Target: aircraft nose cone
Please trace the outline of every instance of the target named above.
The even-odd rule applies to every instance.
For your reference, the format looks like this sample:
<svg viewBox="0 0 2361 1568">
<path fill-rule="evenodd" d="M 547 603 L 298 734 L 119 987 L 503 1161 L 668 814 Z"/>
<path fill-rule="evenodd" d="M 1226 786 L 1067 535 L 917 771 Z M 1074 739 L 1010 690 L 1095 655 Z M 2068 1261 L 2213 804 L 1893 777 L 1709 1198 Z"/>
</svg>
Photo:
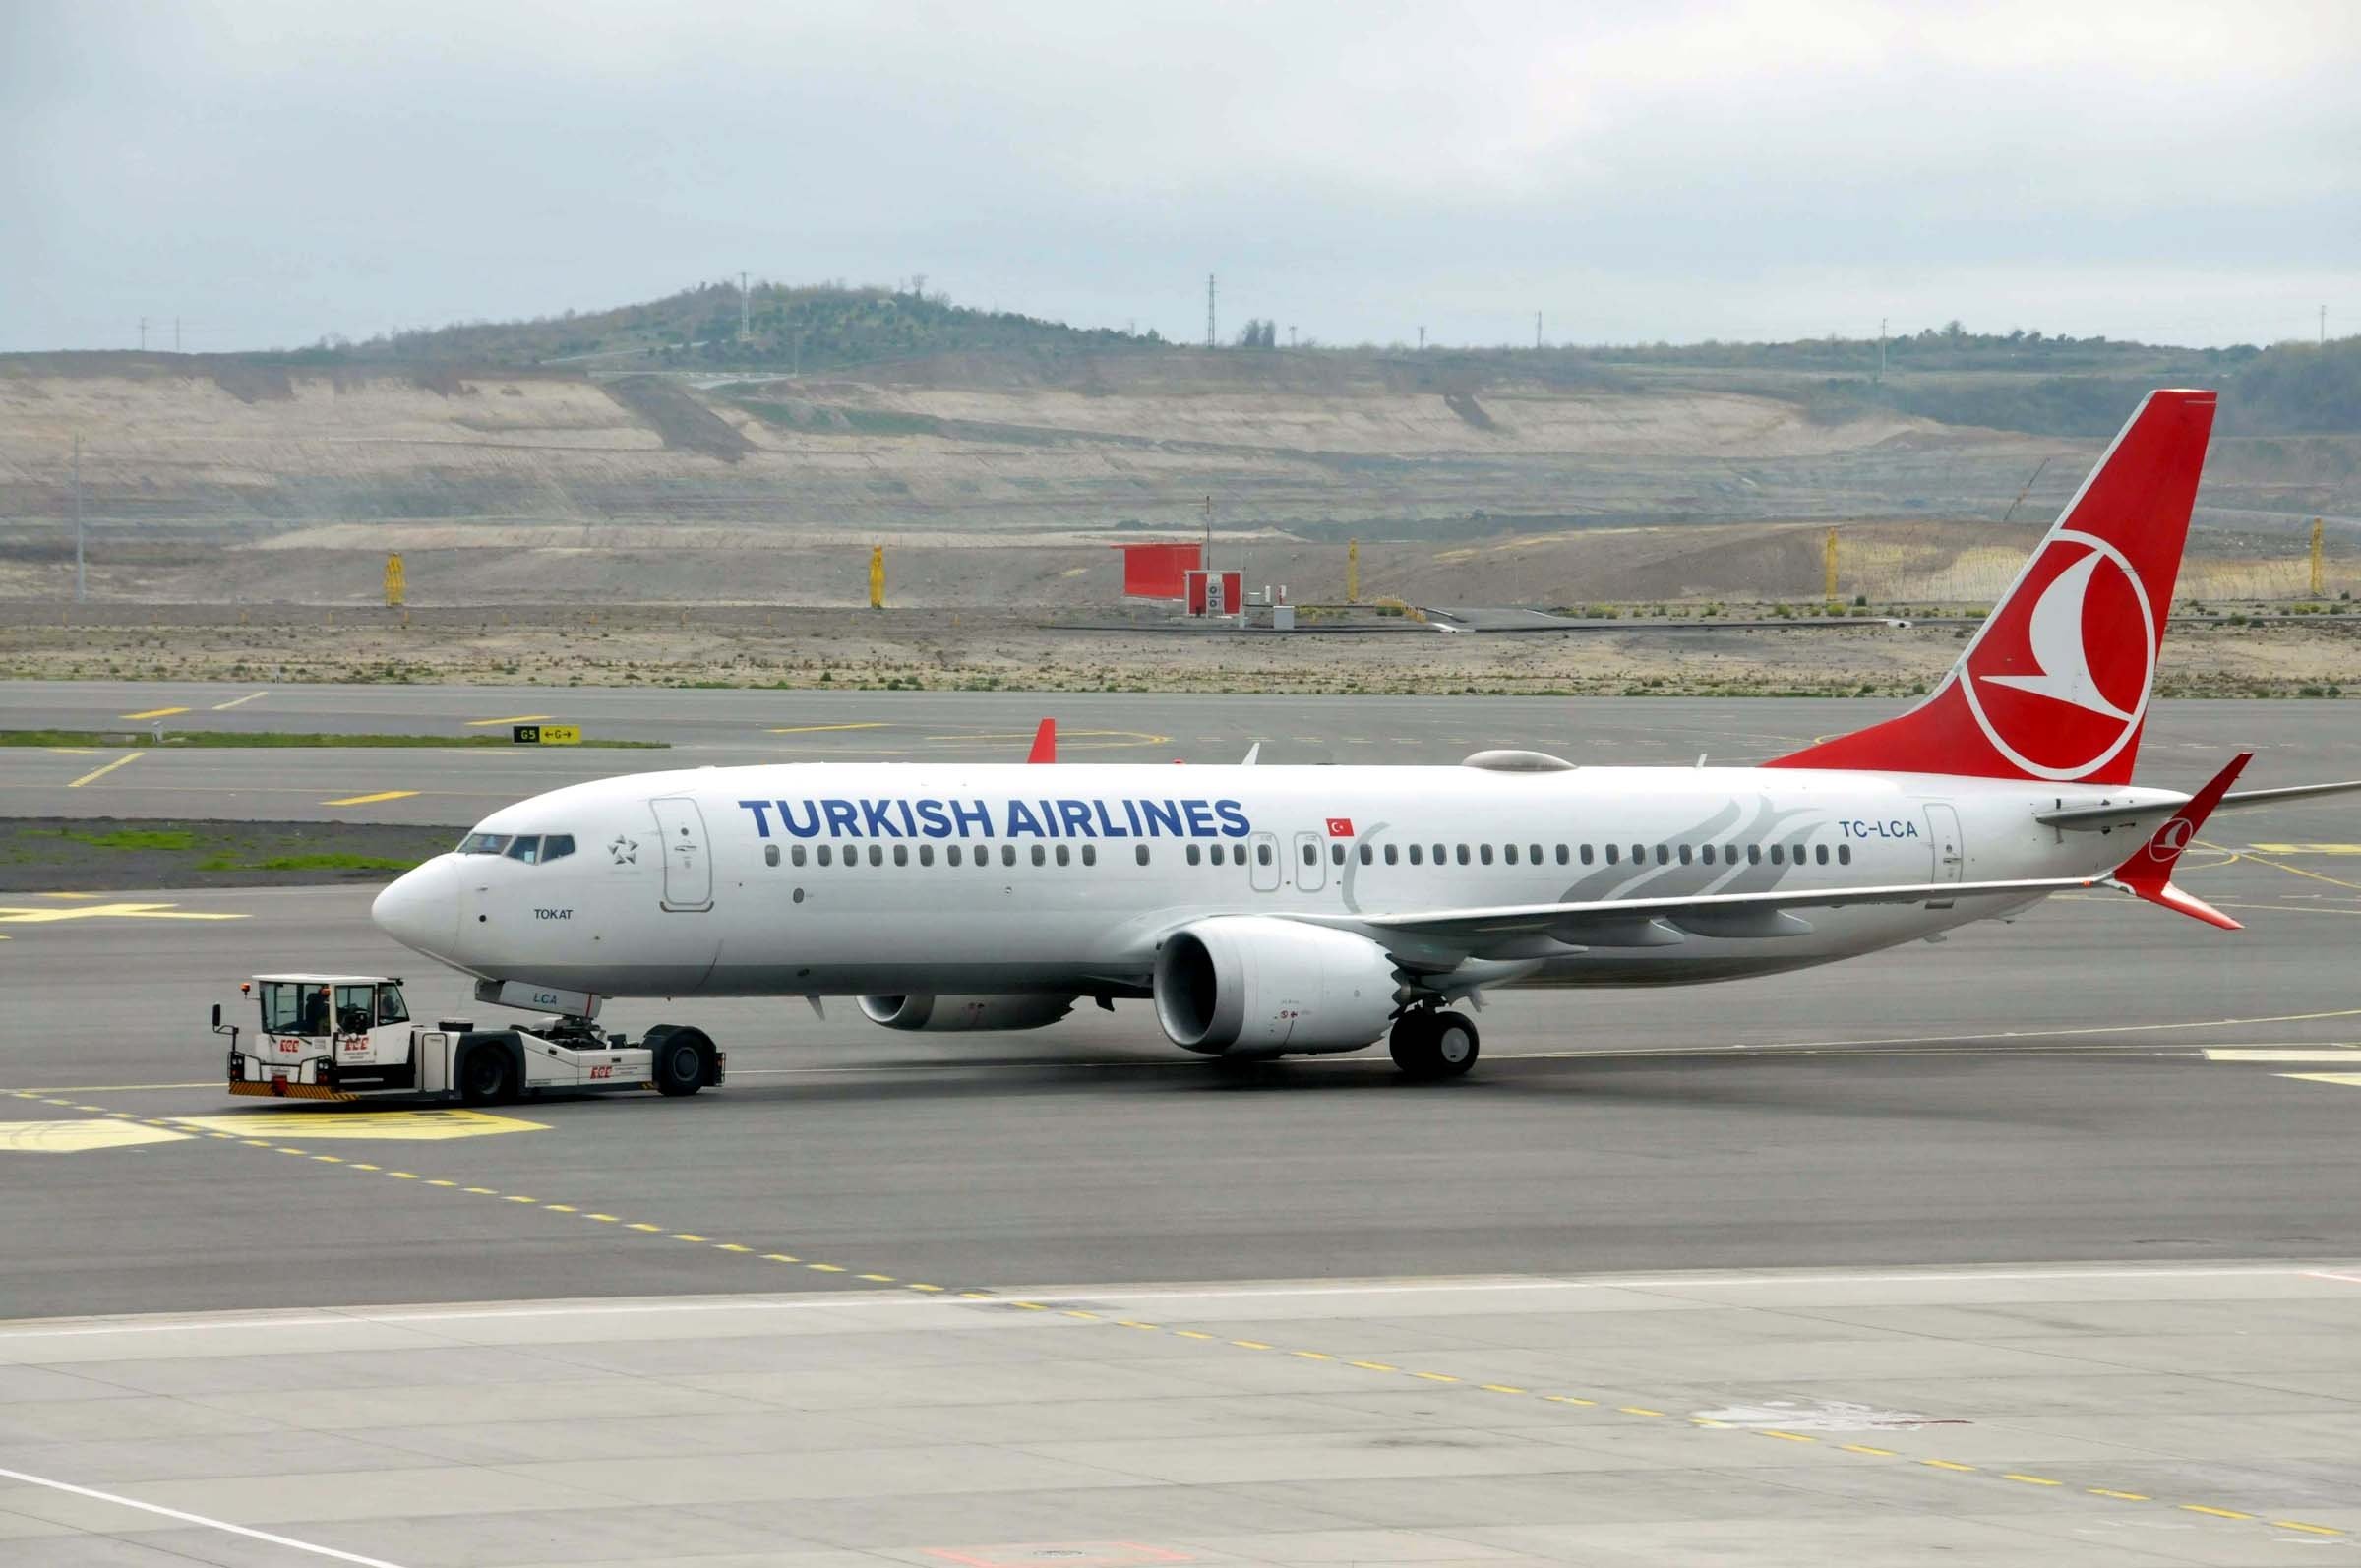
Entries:
<svg viewBox="0 0 2361 1568">
<path fill-rule="evenodd" d="M 406 873 L 383 889 L 372 905 L 371 917 L 380 930 L 409 948 L 436 958 L 446 958 L 454 946 L 458 913 L 457 884 L 450 864 L 452 857 L 445 854 Z"/>
</svg>

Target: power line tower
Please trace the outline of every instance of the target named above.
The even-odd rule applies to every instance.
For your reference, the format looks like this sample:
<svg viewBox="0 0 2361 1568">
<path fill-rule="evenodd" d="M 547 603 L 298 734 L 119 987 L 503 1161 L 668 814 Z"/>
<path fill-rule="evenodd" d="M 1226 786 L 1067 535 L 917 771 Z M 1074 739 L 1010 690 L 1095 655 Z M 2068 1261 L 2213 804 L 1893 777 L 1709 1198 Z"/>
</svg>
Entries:
<svg viewBox="0 0 2361 1568">
<path fill-rule="evenodd" d="M 1216 326 L 1216 276 L 1209 271 L 1207 284 L 1206 348 L 1211 349 L 1217 346 Z"/>
</svg>

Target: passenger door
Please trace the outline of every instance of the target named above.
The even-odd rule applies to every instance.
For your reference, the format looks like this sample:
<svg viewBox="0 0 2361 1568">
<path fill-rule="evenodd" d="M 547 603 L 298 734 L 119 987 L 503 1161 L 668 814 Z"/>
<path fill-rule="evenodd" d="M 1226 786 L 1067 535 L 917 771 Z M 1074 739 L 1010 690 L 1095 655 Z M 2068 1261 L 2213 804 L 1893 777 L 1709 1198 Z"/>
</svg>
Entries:
<svg viewBox="0 0 2361 1568">
<path fill-rule="evenodd" d="M 1925 808 L 1932 859 L 1930 879 L 1937 882 L 1958 882 L 1964 879 L 1965 851 L 1960 819 L 1955 809 L 1947 804 L 1929 802 Z M 1928 908 L 1949 908 L 1952 900 L 1928 904 Z"/>
<path fill-rule="evenodd" d="M 690 797 L 673 797 L 650 800 L 664 856 L 664 880 L 661 907 L 670 912 L 703 912 L 712 908 L 712 874 L 705 825 L 696 801 Z"/>
</svg>

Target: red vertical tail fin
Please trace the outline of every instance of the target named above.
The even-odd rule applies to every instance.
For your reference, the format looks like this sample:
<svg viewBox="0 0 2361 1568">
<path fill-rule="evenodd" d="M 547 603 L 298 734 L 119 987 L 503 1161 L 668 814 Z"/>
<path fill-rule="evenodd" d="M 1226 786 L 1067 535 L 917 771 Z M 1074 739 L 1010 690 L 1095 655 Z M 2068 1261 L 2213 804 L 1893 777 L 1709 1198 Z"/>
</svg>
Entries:
<svg viewBox="0 0 2361 1568">
<path fill-rule="evenodd" d="M 2212 391 L 2159 390 L 2143 400 L 1945 679 L 1930 696 L 1901 716 L 1776 760 L 1770 766 L 1922 772 L 2121 785 L 2131 778 L 2215 407 Z"/>
</svg>

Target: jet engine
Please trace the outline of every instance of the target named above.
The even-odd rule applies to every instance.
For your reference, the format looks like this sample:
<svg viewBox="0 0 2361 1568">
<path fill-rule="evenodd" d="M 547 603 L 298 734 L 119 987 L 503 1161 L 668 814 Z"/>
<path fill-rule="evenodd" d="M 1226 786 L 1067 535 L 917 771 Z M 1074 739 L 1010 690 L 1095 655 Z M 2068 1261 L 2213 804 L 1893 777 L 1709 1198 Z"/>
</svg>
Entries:
<svg viewBox="0 0 2361 1568">
<path fill-rule="evenodd" d="M 900 995 L 866 995 L 859 998 L 860 1011 L 872 1021 L 888 1028 L 907 1031 L 938 1032 L 1022 1030 L 1044 1027 L 1059 1020 L 1071 1009 L 1075 998 L 1061 995 L 1019 994 L 973 995 L 940 995 L 912 994 Z"/>
<path fill-rule="evenodd" d="M 1203 1054 L 1249 1057 L 1361 1050 L 1387 1032 L 1395 1006 L 1398 982 L 1393 961 L 1379 945 L 1358 935 L 1266 916 L 1226 916 L 1197 921 L 1171 934 L 1159 949 L 1152 982 L 1158 1020 L 1174 1044 Z"/>
</svg>

